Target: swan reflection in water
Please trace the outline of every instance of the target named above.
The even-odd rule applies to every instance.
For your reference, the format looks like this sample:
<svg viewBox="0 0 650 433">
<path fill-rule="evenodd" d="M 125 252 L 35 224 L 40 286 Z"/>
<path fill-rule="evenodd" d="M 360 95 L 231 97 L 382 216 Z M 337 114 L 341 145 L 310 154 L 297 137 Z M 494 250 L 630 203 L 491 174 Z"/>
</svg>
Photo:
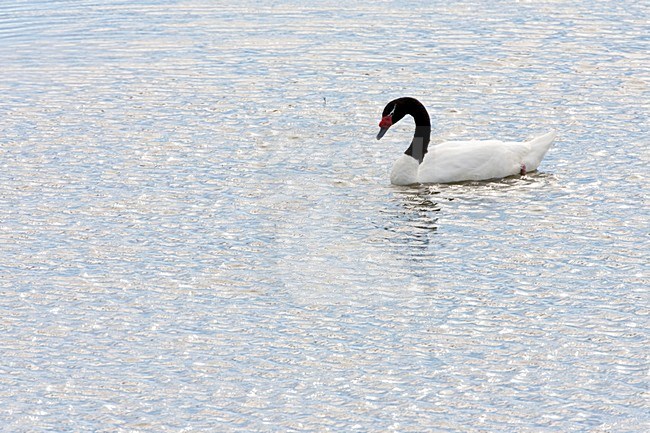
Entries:
<svg viewBox="0 0 650 433">
<path fill-rule="evenodd" d="M 389 211 L 392 217 L 384 229 L 391 233 L 388 237 L 390 242 L 398 244 L 412 246 L 424 249 L 428 248 L 432 235 L 435 235 L 438 229 L 438 214 L 442 208 L 440 204 L 442 201 L 449 200 L 439 196 L 439 191 L 432 186 L 422 185 L 414 185 L 414 186 L 396 189 L 394 195 L 396 199 L 397 206 Z"/>
</svg>

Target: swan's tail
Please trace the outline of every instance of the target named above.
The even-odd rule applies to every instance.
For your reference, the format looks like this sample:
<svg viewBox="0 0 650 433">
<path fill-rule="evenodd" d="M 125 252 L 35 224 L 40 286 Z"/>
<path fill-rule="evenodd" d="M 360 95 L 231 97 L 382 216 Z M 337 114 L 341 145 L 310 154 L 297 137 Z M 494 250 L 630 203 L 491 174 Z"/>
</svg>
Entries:
<svg viewBox="0 0 650 433">
<path fill-rule="evenodd" d="M 539 165 L 552 144 L 556 136 L 556 131 L 552 131 L 535 138 L 529 141 L 530 151 L 524 158 L 524 163 L 527 171 L 531 171 L 536 170 Z"/>
</svg>

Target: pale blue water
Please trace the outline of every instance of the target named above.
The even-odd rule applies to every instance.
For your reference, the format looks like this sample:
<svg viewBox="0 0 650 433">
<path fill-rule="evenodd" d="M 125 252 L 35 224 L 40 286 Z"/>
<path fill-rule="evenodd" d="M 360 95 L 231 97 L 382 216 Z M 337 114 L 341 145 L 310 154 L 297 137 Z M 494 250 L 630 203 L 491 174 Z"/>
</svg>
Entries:
<svg viewBox="0 0 650 433">
<path fill-rule="evenodd" d="M 187 1 L 171 2 L 3 2 L 0 15 L 0 430 L 15 432 L 53 431 L 160 432 L 166 431 L 641 432 L 649 429 L 648 193 L 650 70 L 649 7 L 643 2 L 419 2 L 231 2 Z M 401 122 L 381 141 L 374 140 L 382 108 L 391 98 L 417 96 L 429 109 L 434 121 L 434 138 L 482 138 L 525 139 L 554 128 L 560 136 L 537 173 L 504 181 L 393 188 L 387 179 L 390 166 L 410 142 L 411 122 Z"/>
</svg>

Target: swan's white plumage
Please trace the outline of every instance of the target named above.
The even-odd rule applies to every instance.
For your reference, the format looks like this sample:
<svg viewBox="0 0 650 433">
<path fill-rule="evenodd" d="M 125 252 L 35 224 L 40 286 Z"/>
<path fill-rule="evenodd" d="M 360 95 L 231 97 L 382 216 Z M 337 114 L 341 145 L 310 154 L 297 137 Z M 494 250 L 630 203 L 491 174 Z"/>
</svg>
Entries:
<svg viewBox="0 0 650 433">
<path fill-rule="evenodd" d="M 552 143 L 556 135 L 553 131 L 526 142 L 505 142 L 496 140 L 478 141 L 450 141 L 431 146 L 422 163 L 418 165 L 417 160 L 407 155 L 402 155 L 394 164 L 391 173 L 391 183 L 398 185 L 407 185 L 417 183 L 444 183 L 501 178 L 521 173 L 522 168 L 527 171 L 536 170 Z"/>
<path fill-rule="evenodd" d="M 391 171 L 390 179 L 392 184 L 397 185 L 411 185 L 419 182 L 418 175 L 418 171 L 419 165 L 416 159 L 403 153 L 395 162 Z"/>
</svg>

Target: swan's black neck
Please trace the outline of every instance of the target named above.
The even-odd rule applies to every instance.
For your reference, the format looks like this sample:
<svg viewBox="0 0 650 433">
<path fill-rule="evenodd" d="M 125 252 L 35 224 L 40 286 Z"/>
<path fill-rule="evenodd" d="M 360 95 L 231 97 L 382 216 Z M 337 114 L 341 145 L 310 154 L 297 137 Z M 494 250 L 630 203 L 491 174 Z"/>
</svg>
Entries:
<svg viewBox="0 0 650 433">
<path fill-rule="evenodd" d="M 428 150 L 428 146 L 430 141 L 431 126 L 417 126 L 411 144 L 404 153 L 416 159 L 421 163 L 424 157 Z"/>
<path fill-rule="evenodd" d="M 431 126 L 430 117 L 425 107 L 417 100 L 413 98 L 403 98 L 404 101 L 403 106 L 406 114 L 410 114 L 414 119 L 416 127 L 413 139 L 405 154 L 409 155 L 416 159 L 421 163 L 428 150 L 428 146 L 430 141 Z"/>
</svg>

